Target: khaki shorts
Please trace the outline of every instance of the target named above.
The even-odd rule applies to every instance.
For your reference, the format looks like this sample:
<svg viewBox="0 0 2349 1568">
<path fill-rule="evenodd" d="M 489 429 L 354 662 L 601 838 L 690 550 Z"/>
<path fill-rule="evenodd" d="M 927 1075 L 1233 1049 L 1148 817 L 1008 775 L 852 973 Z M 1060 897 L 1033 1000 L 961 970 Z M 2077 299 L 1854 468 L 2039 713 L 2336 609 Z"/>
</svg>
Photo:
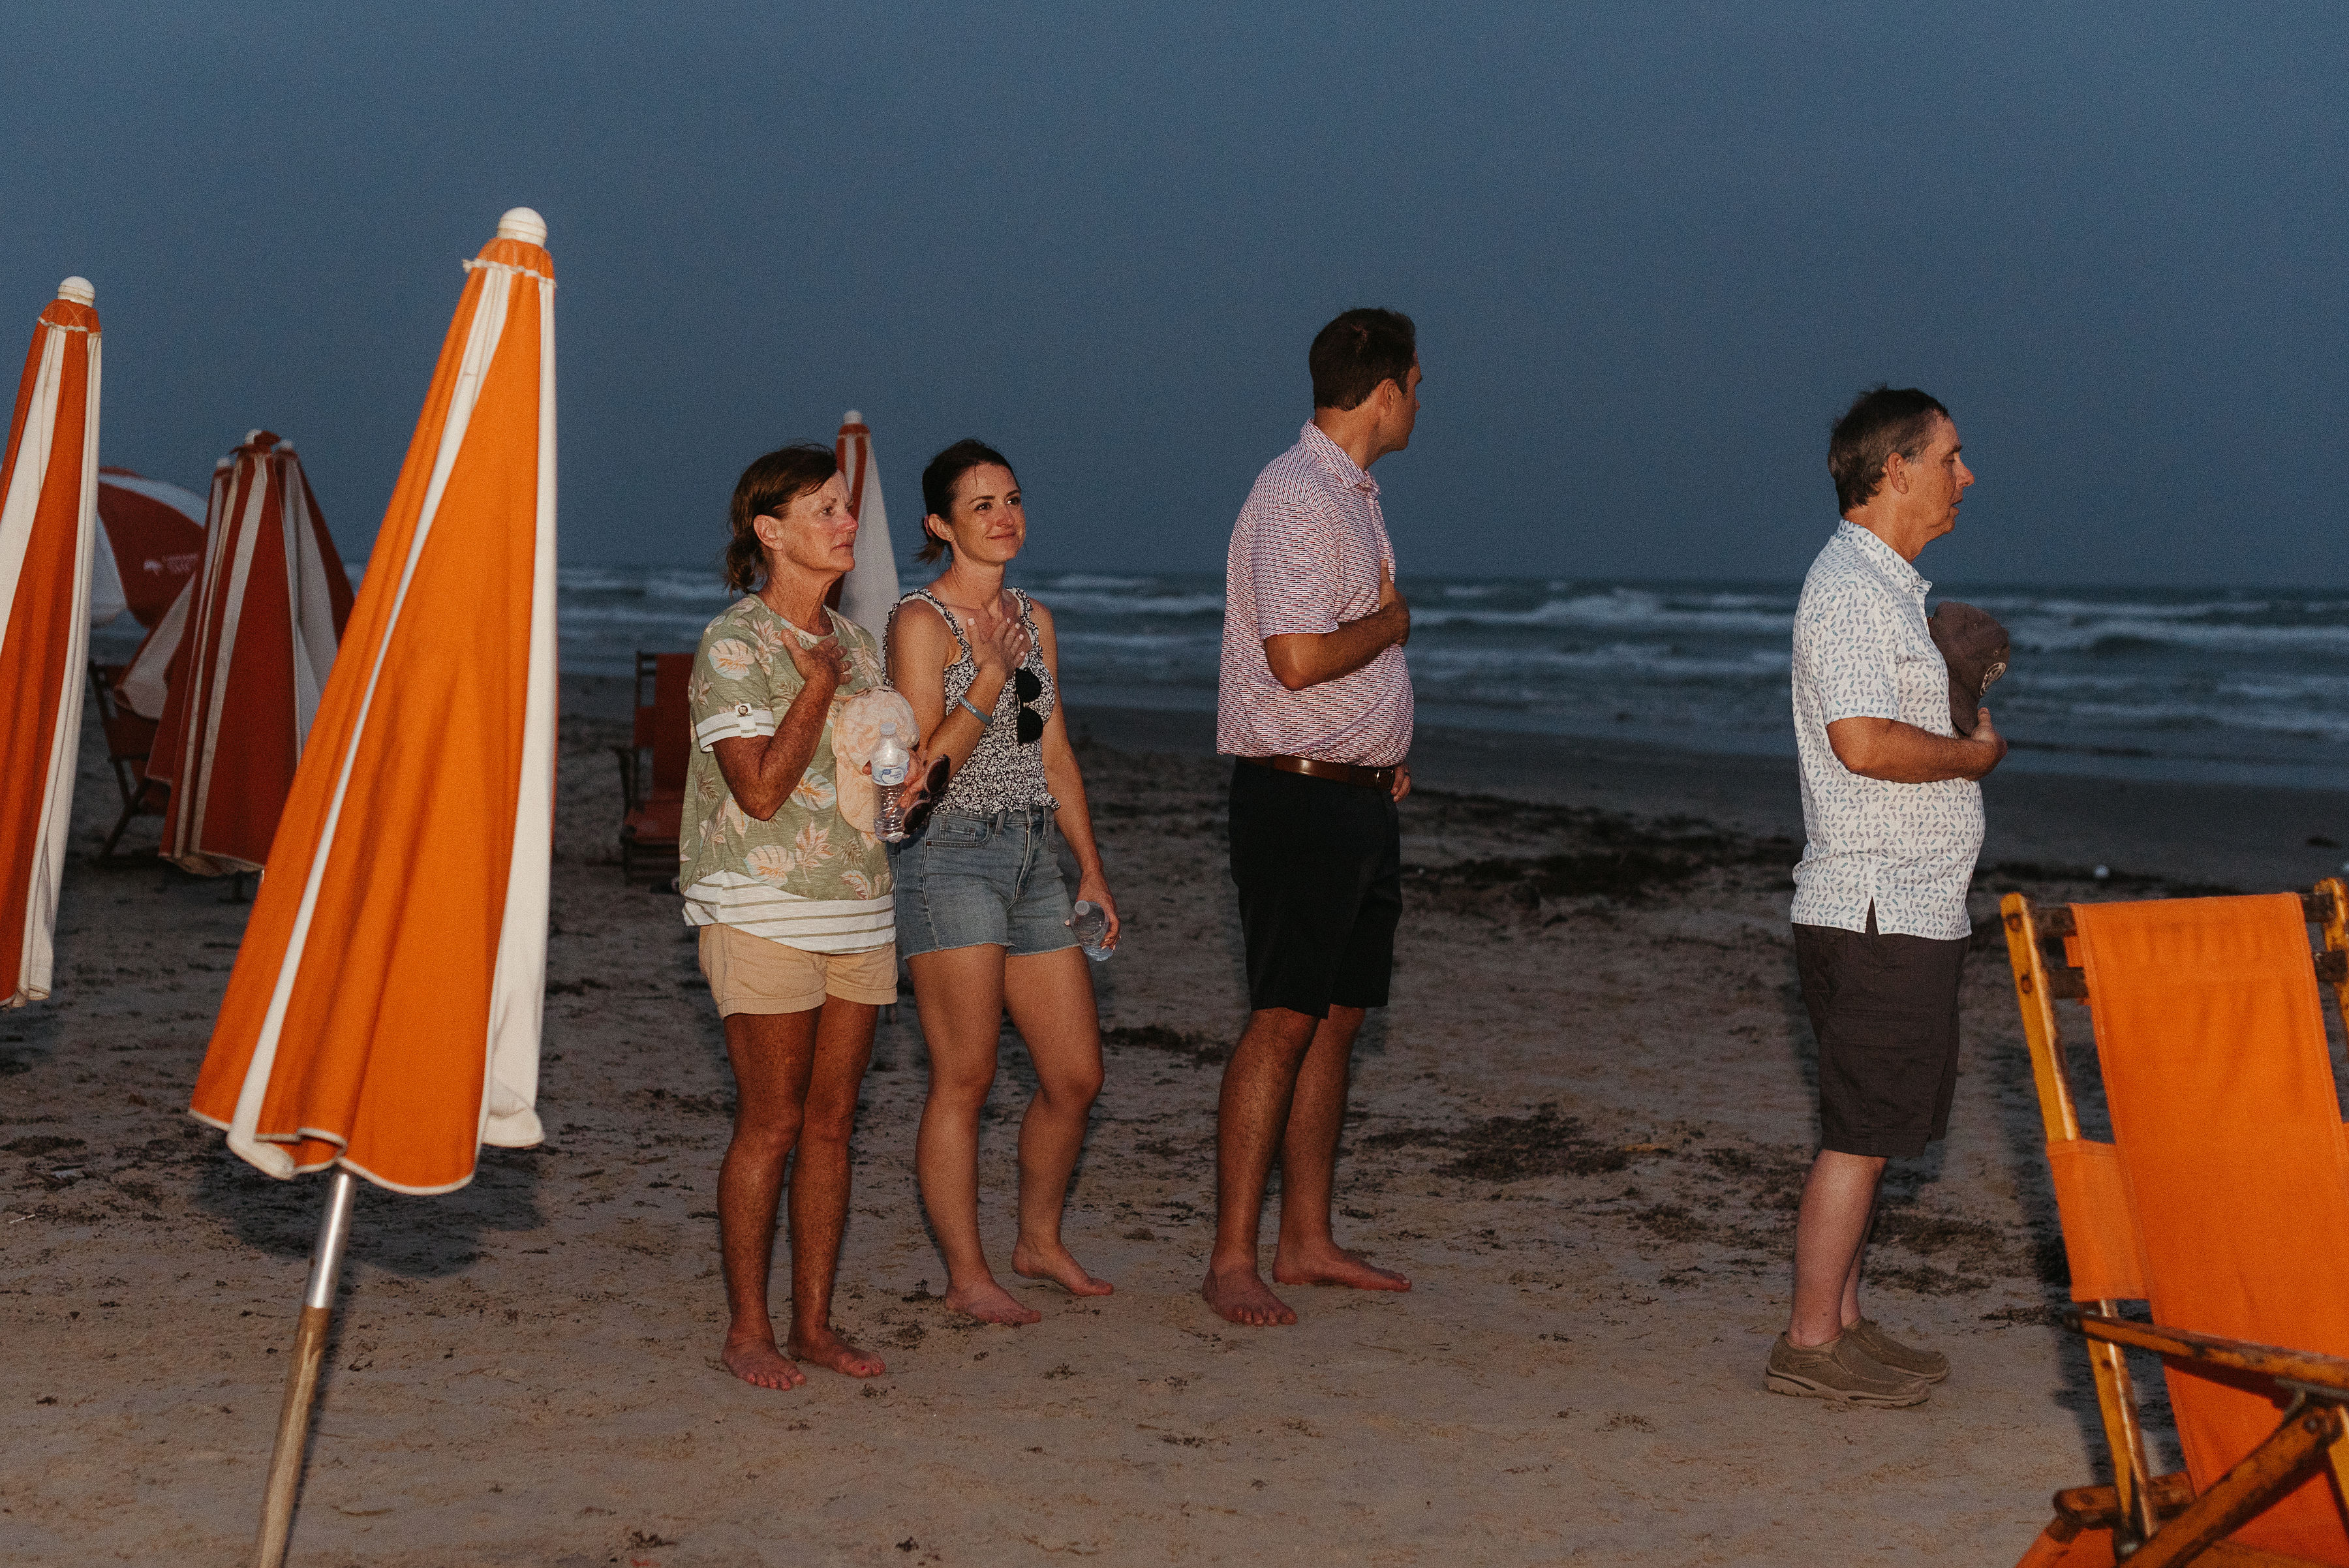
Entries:
<svg viewBox="0 0 2349 1568">
<path fill-rule="evenodd" d="M 798 949 L 719 923 L 699 928 L 698 961 L 722 1017 L 737 1014 L 783 1014 L 817 1009 L 828 996 L 877 1006 L 893 1004 L 897 997 L 895 944 L 853 953 L 820 953 Z"/>
</svg>

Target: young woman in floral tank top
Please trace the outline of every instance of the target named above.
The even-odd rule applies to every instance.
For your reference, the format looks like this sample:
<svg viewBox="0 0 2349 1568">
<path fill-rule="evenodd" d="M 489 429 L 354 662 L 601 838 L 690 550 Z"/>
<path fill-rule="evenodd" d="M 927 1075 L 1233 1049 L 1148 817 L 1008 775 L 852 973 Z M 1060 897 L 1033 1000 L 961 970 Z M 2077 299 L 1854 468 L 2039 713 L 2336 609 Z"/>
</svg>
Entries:
<svg viewBox="0 0 2349 1568">
<path fill-rule="evenodd" d="M 928 587 L 900 598 L 887 632 L 889 677 L 914 710 L 925 743 L 924 768 L 941 756 L 951 763 L 950 784 L 916 836 L 891 850 L 899 947 L 910 969 L 933 1069 L 916 1152 L 924 1200 L 948 1268 L 947 1305 L 985 1321 L 1025 1324 L 1041 1316 L 996 1282 L 978 1236 L 976 1188 L 979 1116 L 996 1072 L 999 1021 L 1007 1009 L 1030 1050 L 1040 1085 L 1019 1132 L 1019 1220 L 1012 1269 L 1084 1296 L 1111 1293 L 1073 1259 L 1061 1240 L 1061 1208 L 1103 1070 L 1090 968 L 1069 928 L 1071 908 L 1054 850 L 1064 840 L 1079 867 L 1078 897 L 1107 910 L 1112 946 L 1120 925 L 1091 828 L 1082 781 L 1057 697 L 1056 642 L 1049 611 L 1002 580 L 1026 534 L 1019 483 L 1005 458 L 971 440 L 942 452 L 924 472 L 926 561 L 949 555 L 949 565 Z"/>
</svg>

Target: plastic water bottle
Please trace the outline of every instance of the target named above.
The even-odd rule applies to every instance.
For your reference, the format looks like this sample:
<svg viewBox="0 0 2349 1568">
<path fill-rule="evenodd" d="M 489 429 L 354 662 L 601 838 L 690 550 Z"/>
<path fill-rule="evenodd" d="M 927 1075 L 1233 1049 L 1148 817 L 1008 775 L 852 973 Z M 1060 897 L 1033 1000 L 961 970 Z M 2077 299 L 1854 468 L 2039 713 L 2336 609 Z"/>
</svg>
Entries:
<svg viewBox="0 0 2349 1568">
<path fill-rule="evenodd" d="M 871 760 L 871 770 L 876 791 L 874 819 L 877 837 L 888 842 L 903 842 L 905 838 L 902 796 L 911 765 L 911 755 L 897 740 L 895 722 L 883 722 L 881 737 Z"/>
<path fill-rule="evenodd" d="M 1107 961 L 1112 954 L 1112 950 L 1104 945 L 1108 930 L 1108 916 L 1101 907 L 1088 900 L 1079 900 L 1074 904 L 1070 927 L 1078 939 L 1086 956 L 1095 962 Z"/>
</svg>

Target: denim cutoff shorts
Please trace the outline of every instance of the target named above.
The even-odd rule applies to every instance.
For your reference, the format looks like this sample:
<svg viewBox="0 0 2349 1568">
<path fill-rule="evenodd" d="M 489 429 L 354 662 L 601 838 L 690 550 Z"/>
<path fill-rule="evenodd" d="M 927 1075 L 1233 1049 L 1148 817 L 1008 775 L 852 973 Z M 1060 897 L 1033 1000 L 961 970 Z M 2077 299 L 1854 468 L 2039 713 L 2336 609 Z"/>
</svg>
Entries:
<svg viewBox="0 0 2349 1568">
<path fill-rule="evenodd" d="M 1049 807 L 1039 805 L 983 815 L 937 809 L 918 836 L 891 848 L 897 950 L 904 957 L 983 944 L 1001 945 L 1009 956 L 1034 956 L 1080 945 L 1067 925 L 1072 909 L 1054 852 L 1057 835 Z"/>
</svg>

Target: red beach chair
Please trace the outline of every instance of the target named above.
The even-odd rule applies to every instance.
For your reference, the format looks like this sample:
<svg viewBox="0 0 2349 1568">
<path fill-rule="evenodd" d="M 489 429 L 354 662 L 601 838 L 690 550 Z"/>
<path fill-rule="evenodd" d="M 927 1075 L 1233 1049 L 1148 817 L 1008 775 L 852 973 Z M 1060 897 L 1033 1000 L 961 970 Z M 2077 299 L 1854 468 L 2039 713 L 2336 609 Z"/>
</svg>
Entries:
<svg viewBox="0 0 2349 1568">
<path fill-rule="evenodd" d="M 624 799 L 619 841 L 625 879 L 635 878 L 638 856 L 664 857 L 669 875 L 674 877 L 691 743 L 687 690 L 693 655 L 638 653 L 636 657 L 633 742 L 612 748 L 619 766 Z"/>
<path fill-rule="evenodd" d="M 2161 1568 L 2194 1562 L 2246 1568 L 2349 1563 L 2343 1488 L 2349 1483 L 2349 1159 L 2318 988 L 2325 981 L 2349 1017 L 2349 893 L 2334 877 L 2310 893 L 2037 907 L 2017 893 L 2002 904 L 2010 957 L 2036 1084 L 2072 1281 L 2070 1326 L 2085 1335 L 2116 1482 L 2057 1492 L 2054 1518 L 2022 1559 L 2022 1568 Z M 2188 1469 L 2152 1475 L 2124 1348 L 2161 1356 Z M 2086 1002 L 2113 1142 L 2084 1137 L 2054 1002 Z M 2122 1314 L 2125 1301 L 2145 1301 L 2152 1322 Z M 2311 955 L 2309 924 L 2323 929 L 2322 950 Z"/>
<path fill-rule="evenodd" d="M 129 825 L 139 815 L 164 816 L 170 786 L 147 775 L 146 765 L 159 723 L 130 712 L 119 701 L 116 687 L 127 666 L 91 661 L 89 669 L 92 691 L 106 739 L 109 755 L 123 801 L 123 811 L 104 841 L 99 858 L 111 858 Z"/>
</svg>

